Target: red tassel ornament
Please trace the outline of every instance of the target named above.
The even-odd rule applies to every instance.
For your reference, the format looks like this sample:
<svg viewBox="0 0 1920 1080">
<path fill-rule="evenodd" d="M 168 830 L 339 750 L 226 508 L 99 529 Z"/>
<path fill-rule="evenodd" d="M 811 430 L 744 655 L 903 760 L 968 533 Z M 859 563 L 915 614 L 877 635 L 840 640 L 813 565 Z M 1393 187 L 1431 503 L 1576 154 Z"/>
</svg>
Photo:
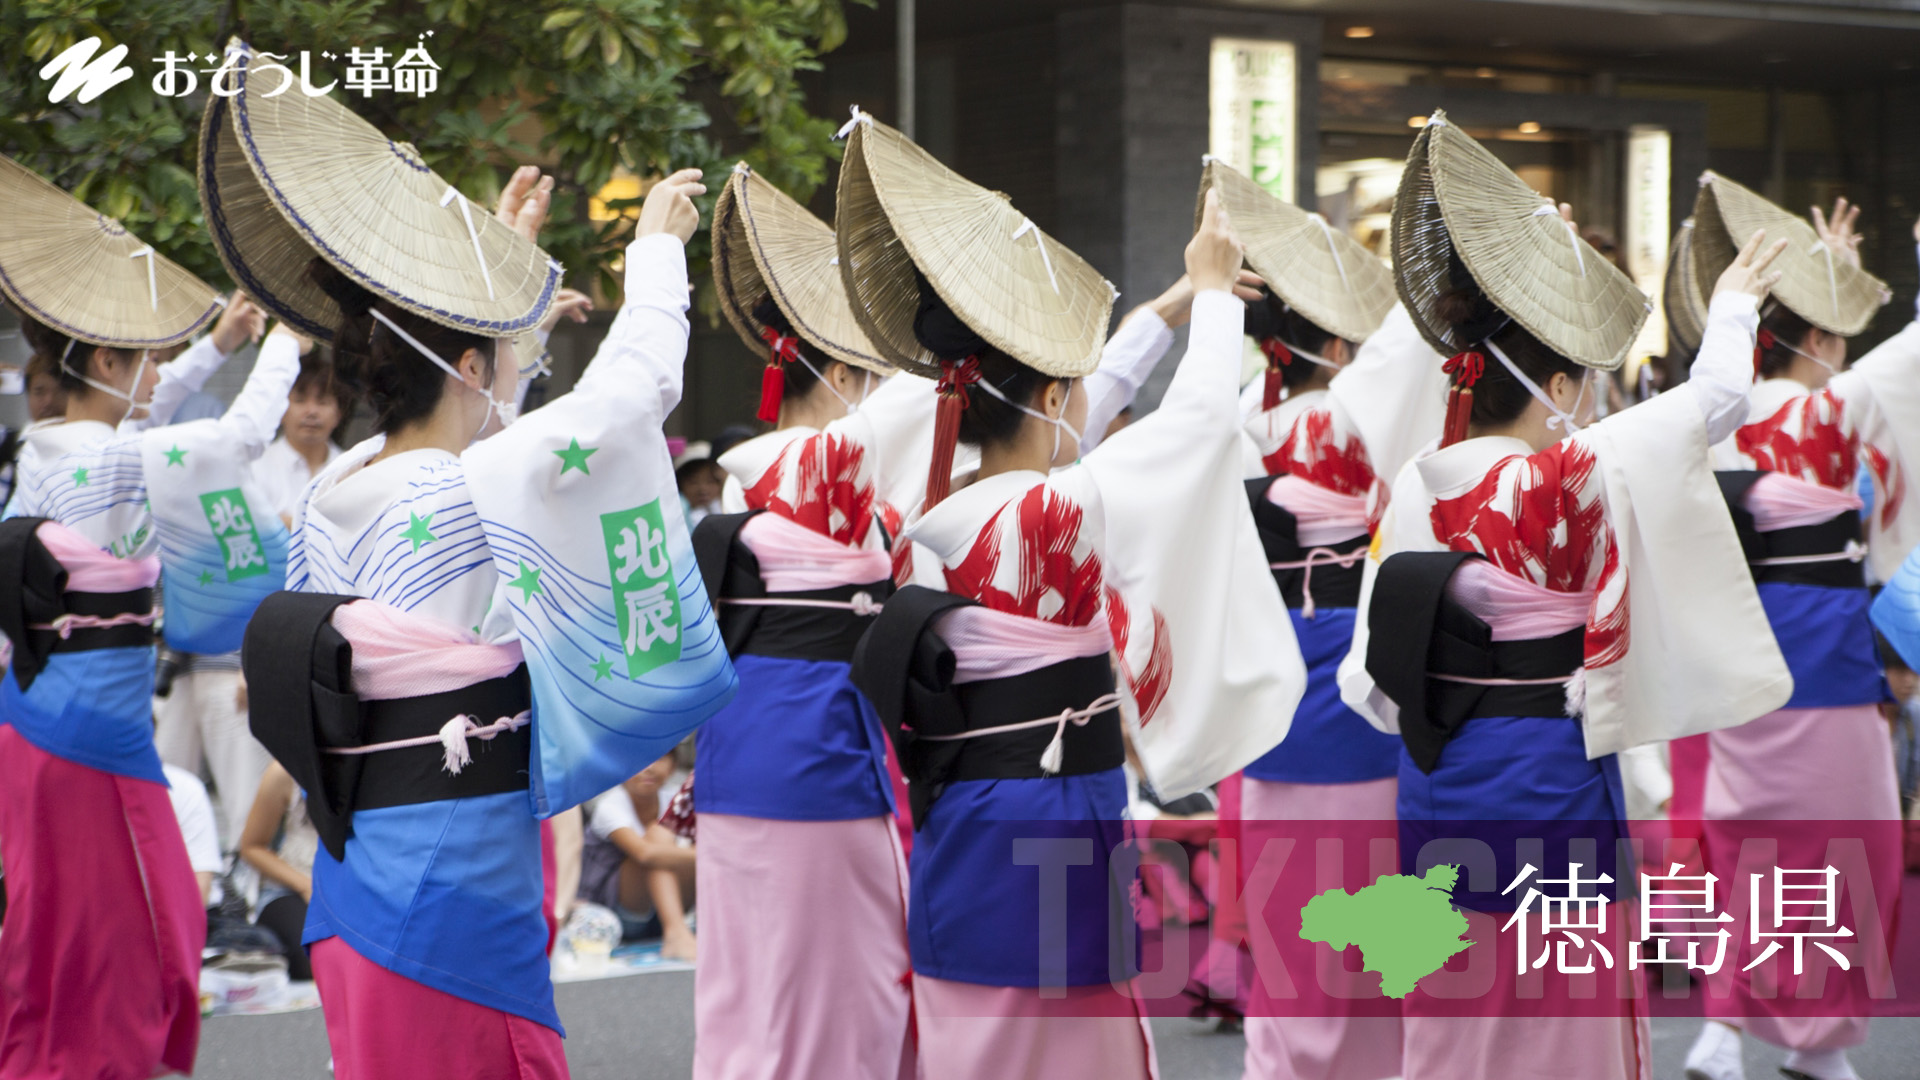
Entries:
<svg viewBox="0 0 1920 1080">
<path fill-rule="evenodd" d="M 1485 371 L 1485 357 L 1477 351 L 1464 351 L 1448 359 L 1443 365 L 1443 371 L 1452 377 L 1447 410 L 1440 447 L 1445 448 L 1466 439 L 1472 410 L 1473 387 Z"/>
<path fill-rule="evenodd" d="M 1756 379 L 1761 371 L 1764 353 L 1772 349 L 1776 343 L 1776 337 L 1770 329 L 1763 327 L 1758 330 L 1753 362 Z"/>
<path fill-rule="evenodd" d="M 950 492 L 953 461 L 957 444 L 960 420 L 970 400 L 968 387 L 980 380 L 978 356 L 969 356 L 961 361 L 941 361 L 941 375 L 937 383 L 937 405 L 933 452 L 923 510 L 929 510 L 945 499 Z"/>
<path fill-rule="evenodd" d="M 768 423 L 777 423 L 784 395 L 785 379 L 784 366 L 799 359 L 799 340 L 795 337 L 782 334 L 771 326 L 761 328 L 760 336 L 771 348 L 768 363 L 763 373 L 760 401 L 756 417 Z"/>
<path fill-rule="evenodd" d="M 1260 340 L 1260 347 L 1265 354 L 1268 362 L 1264 377 L 1262 397 L 1262 411 L 1274 409 L 1280 404 L 1283 387 L 1283 374 L 1293 357 L 1289 348 L 1277 338 L 1270 337 Z"/>
</svg>

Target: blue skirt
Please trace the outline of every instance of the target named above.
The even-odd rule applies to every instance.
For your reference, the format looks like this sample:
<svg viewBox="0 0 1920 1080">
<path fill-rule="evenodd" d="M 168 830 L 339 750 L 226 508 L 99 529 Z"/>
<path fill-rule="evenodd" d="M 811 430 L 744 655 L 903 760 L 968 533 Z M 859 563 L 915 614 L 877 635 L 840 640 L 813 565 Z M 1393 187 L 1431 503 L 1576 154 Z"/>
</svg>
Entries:
<svg viewBox="0 0 1920 1080">
<path fill-rule="evenodd" d="M 1623 788 L 1615 755 L 1589 761 L 1577 720 L 1563 717 L 1490 717 L 1469 719 L 1446 745 L 1432 774 L 1425 773 L 1402 751 L 1397 802 L 1403 873 L 1418 874 L 1439 863 L 1460 864 L 1464 873 L 1453 897 L 1458 905 L 1482 911 L 1512 911 L 1526 894 L 1526 883 L 1502 896 L 1526 864 L 1539 869 L 1538 879 L 1567 879 L 1570 865 L 1577 862 L 1583 881 L 1605 875 L 1614 879 L 1607 887 L 1583 890 L 1582 895 L 1614 895 L 1633 864 L 1619 862 L 1619 842 L 1626 837 Z M 1564 887 L 1540 887 L 1546 895 L 1571 896 Z"/>
<path fill-rule="evenodd" d="M 1398 769 L 1402 743 L 1398 736 L 1381 732 L 1342 702 L 1337 681 L 1338 667 L 1352 645 L 1356 608 L 1322 608 L 1309 620 L 1298 608 L 1290 610 L 1297 641 L 1307 669 L 1307 687 L 1284 742 L 1245 768 L 1247 777 L 1265 781 L 1317 784 L 1349 783 L 1377 780 L 1393 776 Z"/>
<path fill-rule="evenodd" d="M 1769 582 L 1758 585 L 1759 597 L 1794 681 L 1794 690 L 1786 708 L 1816 708 L 1873 704 L 1892 699 L 1881 670 L 1869 614 L 1872 596 L 1866 589 Z"/>
<path fill-rule="evenodd" d="M 1130 904 L 1131 876 L 1116 885 L 1109 870 L 1110 859 L 1127 841 L 1124 771 L 1116 769 L 1058 778 L 962 781 L 950 784 L 934 803 L 914 840 L 910 861 L 908 933 L 914 972 L 941 979 L 1003 987 L 1076 986 L 1109 983 L 1121 935 L 1135 933 Z"/>
<path fill-rule="evenodd" d="M 697 735 L 699 811 L 778 820 L 805 821 L 859 820 L 893 813 L 892 788 L 886 766 L 885 736 L 873 707 L 851 683 L 848 663 L 775 658 L 746 654 L 733 661 L 740 688 L 734 699 L 704 724 Z"/>
</svg>

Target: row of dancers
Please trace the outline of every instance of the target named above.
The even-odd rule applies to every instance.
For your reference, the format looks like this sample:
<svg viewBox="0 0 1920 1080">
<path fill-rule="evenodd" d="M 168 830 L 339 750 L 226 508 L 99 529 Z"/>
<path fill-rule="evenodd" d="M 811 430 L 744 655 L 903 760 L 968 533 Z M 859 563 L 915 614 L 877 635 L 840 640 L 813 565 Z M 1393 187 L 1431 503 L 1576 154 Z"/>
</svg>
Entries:
<svg viewBox="0 0 1920 1080">
<path fill-rule="evenodd" d="M 564 270 L 536 246 L 552 184 L 523 168 L 488 216 L 398 144 L 330 98 L 279 98 L 249 84 L 242 56 L 236 94 L 210 105 L 201 137 L 200 192 L 215 245 L 235 282 L 277 320 L 235 404 L 219 419 L 159 427 L 225 357 L 210 344 L 154 368 L 148 353 L 187 340 L 221 313 L 213 288 L 11 161 L 0 180 L 29 214 L 0 229 L 0 287 L 70 391 L 65 420 L 29 429 L 0 538 L 0 625 L 14 649 L 0 697 L 0 835 L 9 899 L 0 946 L 0 1077 L 140 1076 L 193 1066 L 202 917 L 152 745 L 153 635 L 186 652 L 242 651 L 254 732 L 302 788 L 319 840 L 306 933 L 338 1076 L 565 1077 L 549 966 L 541 822 L 621 782 L 697 731 L 699 956 L 694 1073 L 701 1078 L 1157 1076 L 1146 1013 L 1062 1016 L 1053 999 L 1112 988 L 1110 949 L 1132 931 L 1099 864 L 1066 869 L 1066 924 L 1049 924 L 1005 822 L 1050 822 L 1109 851 L 1127 842 L 1128 760 L 1169 798 L 1242 774 L 1245 819 L 1399 821 L 1403 836 L 1463 820 L 1582 822 L 1605 845 L 1625 831 L 1619 753 L 1704 736 L 1708 819 L 1898 820 L 1863 567 L 1888 580 L 1920 536 L 1907 479 L 1920 464 L 1920 331 L 1910 328 L 1848 367 L 1844 350 L 1886 298 L 1860 264 L 1850 215 L 1811 226 L 1724 177 L 1706 176 L 1669 295 L 1699 331 L 1687 382 L 1596 421 L 1594 386 L 1624 363 L 1653 304 L 1544 199 L 1439 112 L 1416 139 L 1396 202 L 1391 269 L 1324 220 L 1207 161 L 1182 279 L 1109 330 L 1116 291 L 1016 208 L 862 112 L 850 122 L 831 226 L 742 165 L 727 176 L 709 221 L 720 310 L 765 361 L 759 415 L 773 430 L 723 454 L 726 511 L 685 524 L 661 427 L 681 397 L 699 171 L 669 173 L 650 187 L 625 252 L 620 310 L 573 391 L 519 416 Z M 1255 993 L 1246 1074 L 1370 1080 L 1472 1076 L 1645 1077 L 1651 1069 L 1647 1018 L 1295 1014 Z M 249 475 L 316 340 L 372 409 L 374 434 L 320 471 L 283 527 Z M 1828 980 L 1822 1016 L 1740 990 L 1688 1060 L 1708 1080 L 1739 1077 L 1739 1029 L 1788 1048 L 1794 1076 L 1845 1080 L 1869 1010 L 1853 976 Z M 1105 438 L 1185 325 L 1187 348 L 1154 412 Z M 1863 523 L 1854 480 L 1864 466 L 1876 499 Z M 1243 390 L 1249 336 L 1262 368 Z"/>
</svg>

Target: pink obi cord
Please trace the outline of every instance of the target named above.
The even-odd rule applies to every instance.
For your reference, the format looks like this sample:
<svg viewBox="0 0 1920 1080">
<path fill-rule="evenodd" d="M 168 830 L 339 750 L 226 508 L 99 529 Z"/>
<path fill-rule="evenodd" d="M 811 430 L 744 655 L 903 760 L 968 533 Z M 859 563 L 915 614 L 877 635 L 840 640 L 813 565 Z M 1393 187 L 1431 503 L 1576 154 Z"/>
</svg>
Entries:
<svg viewBox="0 0 1920 1080">
<path fill-rule="evenodd" d="M 521 665 L 523 657 L 519 642 L 502 645 L 483 644 L 474 634 L 373 601 L 354 601 L 335 609 L 330 621 L 352 646 L 352 678 L 355 691 L 362 700 L 387 700 L 441 693 L 508 675 Z M 471 760 L 468 739 L 487 740 L 530 723 L 529 711 L 483 725 L 471 715 L 454 715 L 436 734 L 357 747 L 326 748 L 329 754 L 356 755 L 439 743 L 445 750 L 444 770 L 456 776 Z"/>
<path fill-rule="evenodd" d="M 851 547 L 770 511 L 755 515 L 740 529 L 739 537 L 759 562 L 762 579 L 770 592 L 805 592 L 892 579 L 892 559 L 885 550 Z"/>
<path fill-rule="evenodd" d="M 1748 490 L 1744 500 L 1745 508 L 1754 516 L 1756 528 L 1763 532 L 1819 524 L 1847 512 L 1859 512 L 1864 505 L 1855 492 L 1827 487 L 1784 474 L 1768 472 L 1761 476 Z"/>
</svg>

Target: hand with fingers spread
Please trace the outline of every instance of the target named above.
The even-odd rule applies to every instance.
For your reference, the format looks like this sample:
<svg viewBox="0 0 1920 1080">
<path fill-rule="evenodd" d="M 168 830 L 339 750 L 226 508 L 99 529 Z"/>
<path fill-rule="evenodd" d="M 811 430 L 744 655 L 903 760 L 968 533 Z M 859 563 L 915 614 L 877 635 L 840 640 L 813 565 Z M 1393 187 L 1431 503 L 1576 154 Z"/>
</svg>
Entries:
<svg viewBox="0 0 1920 1080">
<path fill-rule="evenodd" d="M 636 238 L 661 233 L 672 233 L 684 243 L 690 239 L 699 226 L 699 212 L 692 199 L 707 192 L 700 169 L 692 168 L 678 171 L 656 182 L 646 195 L 636 227 Z"/>
<path fill-rule="evenodd" d="M 242 346 L 258 340 L 265 329 L 266 312 L 242 292 L 236 291 L 231 295 L 227 304 L 210 335 L 214 346 L 222 355 L 229 355 Z"/>
<path fill-rule="evenodd" d="M 1185 260 L 1189 277 L 1196 292 L 1210 290 L 1231 291 L 1238 282 L 1245 249 L 1233 232 L 1227 211 L 1220 206 L 1217 191 L 1210 189 L 1206 196 L 1200 225 L 1185 251 Z"/>
<path fill-rule="evenodd" d="M 554 178 L 543 175 L 537 166 L 527 165 L 518 168 L 501 192 L 496 212 L 497 218 L 528 240 L 535 242 L 550 210 Z"/>
<path fill-rule="evenodd" d="M 1714 297 L 1730 293 L 1743 293 L 1755 297 L 1757 301 L 1763 301 L 1780 278 L 1780 271 L 1768 269 L 1788 245 L 1784 238 L 1762 248 L 1767 236 L 1764 230 L 1756 230 L 1734 260 L 1720 276 L 1714 290 Z"/>
<path fill-rule="evenodd" d="M 579 323 L 585 323 L 588 312 L 592 311 L 594 306 L 591 298 L 578 290 L 563 288 L 556 295 L 553 305 L 548 314 L 542 321 L 539 328 L 542 332 L 549 332 L 564 318 Z"/>
<path fill-rule="evenodd" d="M 1811 216 L 1814 227 L 1822 242 L 1830 248 L 1836 256 L 1857 267 L 1861 265 L 1859 246 L 1863 237 L 1854 230 L 1861 208 L 1852 204 L 1844 197 L 1837 197 L 1831 215 L 1824 214 L 1819 206 L 1811 207 Z"/>
</svg>

